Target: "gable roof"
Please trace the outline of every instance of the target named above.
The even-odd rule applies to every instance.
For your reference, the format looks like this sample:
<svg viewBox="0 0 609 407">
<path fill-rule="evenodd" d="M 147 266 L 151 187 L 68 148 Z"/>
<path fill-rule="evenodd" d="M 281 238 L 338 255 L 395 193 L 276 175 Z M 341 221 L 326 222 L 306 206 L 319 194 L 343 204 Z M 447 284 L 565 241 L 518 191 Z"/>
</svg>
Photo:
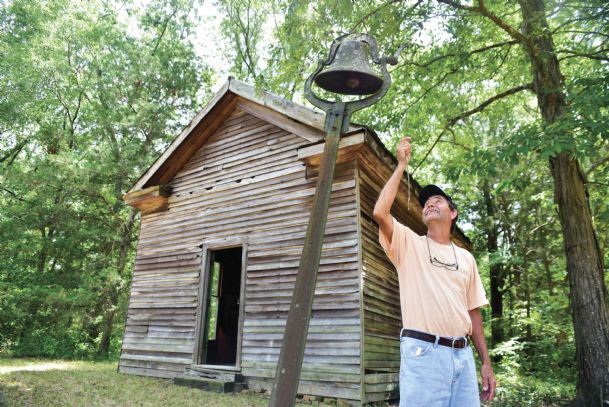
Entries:
<svg viewBox="0 0 609 407">
<path fill-rule="evenodd" d="M 171 195 L 171 189 L 165 186 L 172 179 L 236 108 L 240 109 L 260 119 L 277 126 L 310 142 L 299 150 L 299 159 L 313 166 L 318 165 L 325 146 L 325 114 L 256 88 L 233 78 L 229 78 L 210 101 L 182 131 L 125 195 L 126 204 L 138 206 L 142 212 L 167 209 L 167 196 Z M 385 146 L 374 130 L 362 125 L 351 124 L 348 131 L 341 136 L 338 158 L 350 156 L 362 147 L 391 171 L 397 166 L 397 159 Z M 415 179 L 409 179 L 405 173 L 401 182 L 418 197 L 421 187 Z M 471 240 L 457 227 L 453 233 L 467 249 L 471 251 Z"/>
<path fill-rule="evenodd" d="M 295 103 L 264 91 L 258 90 L 253 87 L 233 78 L 229 77 L 222 87 L 218 90 L 210 101 L 183 130 L 174 140 L 163 153 L 138 180 L 127 193 L 132 193 L 149 187 L 168 183 L 183 166 L 195 153 L 234 110 L 239 108 L 251 114 L 305 139 L 312 143 L 324 140 L 324 130 L 325 114 Z"/>
</svg>

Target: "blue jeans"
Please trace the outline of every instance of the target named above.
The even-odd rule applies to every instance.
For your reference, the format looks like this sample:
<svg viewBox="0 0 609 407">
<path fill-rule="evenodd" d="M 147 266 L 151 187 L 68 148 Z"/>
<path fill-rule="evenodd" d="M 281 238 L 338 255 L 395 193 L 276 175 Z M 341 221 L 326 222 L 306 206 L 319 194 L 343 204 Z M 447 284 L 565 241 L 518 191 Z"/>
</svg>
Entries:
<svg viewBox="0 0 609 407">
<path fill-rule="evenodd" d="M 479 407 L 480 403 L 476 369 L 472 350 L 470 346 L 461 349 L 453 348 L 408 337 L 401 337 L 400 346 L 401 357 L 400 372 L 400 407 Z"/>
</svg>

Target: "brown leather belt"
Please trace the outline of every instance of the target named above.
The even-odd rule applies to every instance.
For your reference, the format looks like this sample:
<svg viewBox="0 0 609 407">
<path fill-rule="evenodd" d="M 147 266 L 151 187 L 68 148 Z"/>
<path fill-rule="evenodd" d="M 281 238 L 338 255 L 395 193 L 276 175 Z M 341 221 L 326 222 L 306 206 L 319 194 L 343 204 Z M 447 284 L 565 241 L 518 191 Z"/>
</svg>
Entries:
<svg viewBox="0 0 609 407">
<path fill-rule="evenodd" d="M 432 343 L 435 343 L 437 338 L 438 338 L 438 344 L 449 347 L 454 348 L 465 348 L 467 345 L 467 339 L 465 338 L 454 339 L 443 337 L 437 337 L 437 336 L 417 331 L 403 329 L 401 333 L 401 337 L 409 337 L 421 340 Z"/>
</svg>

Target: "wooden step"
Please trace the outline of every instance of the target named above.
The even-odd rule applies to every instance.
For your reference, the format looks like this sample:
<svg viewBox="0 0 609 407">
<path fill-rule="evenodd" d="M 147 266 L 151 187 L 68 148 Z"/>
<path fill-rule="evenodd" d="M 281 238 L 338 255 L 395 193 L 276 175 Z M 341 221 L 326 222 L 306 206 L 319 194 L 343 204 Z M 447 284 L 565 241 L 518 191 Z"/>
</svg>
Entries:
<svg viewBox="0 0 609 407">
<path fill-rule="evenodd" d="M 227 381 L 194 376 L 190 375 L 182 375 L 174 378 L 174 383 L 178 385 L 201 389 L 202 390 L 215 392 L 220 393 L 232 393 L 235 389 L 235 381 Z"/>
<path fill-rule="evenodd" d="M 203 378 L 213 379 L 217 380 L 226 381 L 235 381 L 235 373 L 230 371 L 218 370 L 197 366 L 191 366 L 186 368 L 185 375 Z"/>
</svg>

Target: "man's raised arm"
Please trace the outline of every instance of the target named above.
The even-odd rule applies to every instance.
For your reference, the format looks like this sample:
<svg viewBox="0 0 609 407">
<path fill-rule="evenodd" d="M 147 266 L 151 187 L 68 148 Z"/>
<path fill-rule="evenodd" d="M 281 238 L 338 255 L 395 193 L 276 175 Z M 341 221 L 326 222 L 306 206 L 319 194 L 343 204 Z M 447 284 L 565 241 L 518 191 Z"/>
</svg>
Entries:
<svg viewBox="0 0 609 407">
<path fill-rule="evenodd" d="M 380 232 L 387 241 L 391 241 L 393 232 L 393 223 L 390 211 L 396 196 L 401 179 L 410 159 L 411 152 L 410 137 L 404 137 L 399 143 L 397 149 L 397 154 L 398 164 L 392 175 L 383 188 L 375 205 L 373 213 L 373 217 L 380 227 Z"/>
</svg>

